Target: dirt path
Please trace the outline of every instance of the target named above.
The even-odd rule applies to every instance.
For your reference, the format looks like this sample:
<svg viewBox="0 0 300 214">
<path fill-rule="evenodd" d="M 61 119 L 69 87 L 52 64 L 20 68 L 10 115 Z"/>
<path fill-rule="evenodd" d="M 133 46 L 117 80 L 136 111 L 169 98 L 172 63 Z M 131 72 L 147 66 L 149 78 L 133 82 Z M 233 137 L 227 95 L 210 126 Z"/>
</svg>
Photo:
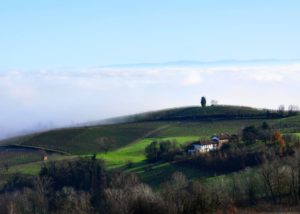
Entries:
<svg viewBox="0 0 300 214">
<path fill-rule="evenodd" d="M 154 134 L 155 133 L 168 128 L 174 125 L 174 123 L 166 125 L 165 125 L 151 131 L 147 133 L 141 137 L 137 139 L 130 143 L 131 144 L 132 144 L 136 143 L 145 138 L 147 138 Z"/>
</svg>

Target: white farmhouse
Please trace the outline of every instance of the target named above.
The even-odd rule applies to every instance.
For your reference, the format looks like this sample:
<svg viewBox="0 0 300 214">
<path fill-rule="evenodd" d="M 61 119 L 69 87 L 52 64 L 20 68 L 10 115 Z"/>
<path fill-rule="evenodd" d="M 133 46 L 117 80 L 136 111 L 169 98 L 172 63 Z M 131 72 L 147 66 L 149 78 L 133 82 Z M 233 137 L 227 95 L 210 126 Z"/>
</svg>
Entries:
<svg viewBox="0 0 300 214">
<path fill-rule="evenodd" d="M 205 153 L 211 151 L 216 150 L 217 148 L 218 143 L 213 141 L 207 141 L 205 142 L 201 142 L 195 143 L 188 149 L 188 153 L 192 155 L 193 154 Z"/>
<path fill-rule="evenodd" d="M 207 141 L 198 141 L 191 144 L 188 148 L 187 152 L 191 155 L 202 153 L 206 153 L 207 152 L 216 150 L 220 149 L 223 145 L 224 144 L 229 142 L 231 137 L 230 135 L 222 133 L 223 134 L 217 135 L 216 134 L 211 137 L 211 140 Z"/>
</svg>

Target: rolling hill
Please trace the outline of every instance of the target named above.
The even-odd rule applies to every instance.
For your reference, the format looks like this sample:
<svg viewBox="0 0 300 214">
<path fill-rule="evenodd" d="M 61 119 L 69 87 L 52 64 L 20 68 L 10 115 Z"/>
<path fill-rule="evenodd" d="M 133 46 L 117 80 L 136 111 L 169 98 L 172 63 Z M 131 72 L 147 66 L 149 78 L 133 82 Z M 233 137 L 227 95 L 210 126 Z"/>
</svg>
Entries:
<svg viewBox="0 0 300 214">
<path fill-rule="evenodd" d="M 248 107 L 232 106 L 210 106 L 205 108 L 197 107 L 186 107 L 169 109 L 127 116 L 108 120 L 114 124 L 102 125 L 95 125 L 71 128 L 59 129 L 6 140 L 0 144 L 29 146 L 55 150 L 77 155 L 98 153 L 116 150 L 143 139 L 148 138 L 184 137 L 189 136 L 201 138 L 207 138 L 216 133 L 226 132 L 231 134 L 240 132 L 241 128 L 250 125 L 260 125 L 264 120 L 268 120 L 270 124 L 291 131 L 295 132 L 299 126 L 300 116 L 283 118 L 279 119 L 276 113 L 263 109 L 257 109 Z"/>
<path fill-rule="evenodd" d="M 243 128 L 250 125 L 259 126 L 265 121 L 271 126 L 285 133 L 293 133 L 299 136 L 300 130 L 300 115 L 279 117 L 277 113 L 263 109 L 235 106 L 210 106 L 205 108 L 197 107 L 186 107 L 169 109 L 127 116 L 108 120 L 110 124 L 102 125 L 87 125 L 80 127 L 73 127 L 48 131 L 25 136 L 17 137 L 1 141 L 1 145 L 15 145 L 25 147 L 34 147 L 54 151 L 59 151 L 56 156 L 50 157 L 50 161 L 56 161 L 96 154 L 96 157 L 104 160 L 108 168 L 115 168 L 139 174 L 142 179 L 149 184 L 156 186 L 162 182 L 175 171 L 184 172 L 190 179 L 213 176 L 207 172 L 196 170 L 192 167 L 187 166 L 175 165 L 171 163 L 163 163 L 149 164 L 146 160 L 144 150 L 152 141 L 171 140 L 180 145 L 184 145 L 192 141 L 199 139 L 207 139 L 212 135 L 218 133 L 224 133 L 233 134 L 240 133 Z M 20 165 L 11 165 L 7 175 L 19 172 L 25 174 L 37 174 L 40 168 L 44 163 L 40 161 L 33 162 L 25 161 L 17 156 L 10 155 L 11 159 Z M 151 168 L 150 172 L 147 168 Z"/>
<path fill-rule="evenodd" d="M 110 119 L 106 120 L 106 122 L 111 123 L 134 122 L 159 121 L 207 121 L 226 120 L 249 119 L 265 119 L 276 118 L 280 117 L 276 111 L 272 110 L 264 109 L 260 109 L 242 106 L 218 105 L 210 106 L 203 108 L 196 106 L 176 108 L 172 108 L 163 110 L 148 112 Z"/>
</svg>

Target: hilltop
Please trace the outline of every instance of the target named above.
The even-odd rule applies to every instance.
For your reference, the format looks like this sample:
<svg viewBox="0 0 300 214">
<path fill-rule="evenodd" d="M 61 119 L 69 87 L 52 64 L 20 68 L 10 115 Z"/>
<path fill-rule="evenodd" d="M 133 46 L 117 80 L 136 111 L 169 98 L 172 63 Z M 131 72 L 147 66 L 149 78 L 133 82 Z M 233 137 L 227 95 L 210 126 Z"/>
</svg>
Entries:
<svg viewBox="0 0 300 214">
<path fill-rule="evenodd" d="M 191 106 L 187 107 L 173 108 L 161 110 L 142 113 L 126 116 L 109 119 L 104 121 L 111 123 L 119 123 L 134 122 L 157 121 L 180 121 L 184 120 L 193 121 L 203 121 L 208 120 L 212 121 L 223 120 L 246 119 L 265 119 L 276 118 L 280 117 L 275 110 L 261 109 L 255 108 L 242 106 L 222 105 L 215 105 L 209 106 L 203 108 L 198 106 Z"/>
</svg>

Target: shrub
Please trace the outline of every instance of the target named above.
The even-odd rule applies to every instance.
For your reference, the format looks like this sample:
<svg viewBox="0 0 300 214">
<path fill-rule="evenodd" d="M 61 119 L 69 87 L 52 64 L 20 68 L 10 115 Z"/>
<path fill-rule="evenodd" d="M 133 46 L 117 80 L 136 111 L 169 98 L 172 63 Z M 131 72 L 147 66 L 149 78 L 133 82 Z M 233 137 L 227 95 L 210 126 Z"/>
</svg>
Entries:
<svg viewBox="0 0 300 214">
<path fill-rule="evenodd" d="M 148 145 L 145 149 L 146 156 L 148 160 L 148 161 L 153 162 L 161 160 L 170 161 L 174 159 L 174 157 L 182 152 L 182 149 L 178 146 L 177 146 L 176 142 L 166 141 L 164 141 L 160 142 L 154 141 Z"/>
<path fill-rule="evenodd" d="M 259 133 L 258 129 L 253 126 L 247 126 L 249 127 L 245 127 L 242 132 L 242 139 L 245 143 L 250 144 L 255 143 L 259 135 Z"/>
</svg>

